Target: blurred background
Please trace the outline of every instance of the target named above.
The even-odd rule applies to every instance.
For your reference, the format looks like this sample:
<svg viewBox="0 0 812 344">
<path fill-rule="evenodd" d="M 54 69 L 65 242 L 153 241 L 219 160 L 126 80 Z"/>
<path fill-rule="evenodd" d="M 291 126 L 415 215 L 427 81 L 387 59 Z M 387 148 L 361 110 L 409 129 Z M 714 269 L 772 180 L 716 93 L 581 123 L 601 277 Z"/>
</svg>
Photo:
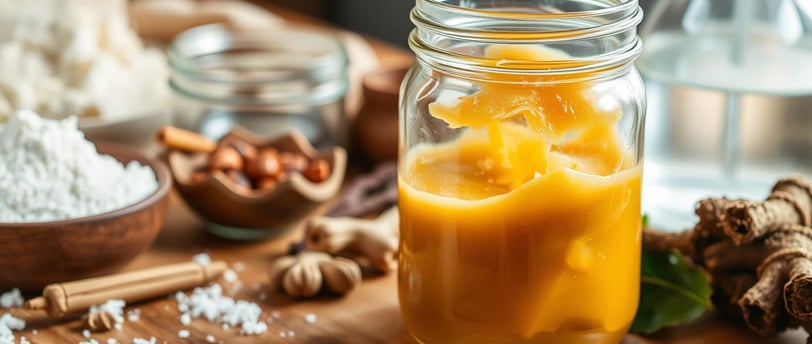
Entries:
<svg viewBox="0 0 812 344">
<path fill-rule="evenodd" d="M 409 20 L 409 12 L 414 5 L 414 0 L 388 0 L 384 1 L 372 0 L 267 0 L 261 1 L 254 0 L 259 4 L 265 3 L 283 6 L 301 13 L 320 18 L 353 31 L 364 33 L 396 45 L 407 47 L 407 37 L 413 26 Z M 641 5 L 646 11 L 651 5 L 651 0 L 641 0 Z"/>
<path fill-rule="evenodd" d="M 763 198 L 777 176 L 792 174 L 812 175 L 812 19 L 812 0 L 640 0 L 646 16 L 638 31 L 644 42 L 644 52 L 637 64 L 646 82 L 648 101 L 646 136 L 645 209 L 656 226 L 677 229 L 690 226 L 693 220 L 691 204 L 701 198 L 720 194 L 735 198 Z M 291 0 L 274 2 L 405 48 L 411 25 L 407 15 L 414 2 L 409 0 L 376 1 L 372 0 Z"/>
<path fill-rule="evenodd" d="M 21 6 L 14 0 L 0 0 L 0 121 L 15 108 L 33 108 L 43 115 L 59 119 L 72 113 L 81 115 L 80 128 L 93 138 L 150 141 L 155 127 L 170 122 L 217 139 L 237 123 L 269 135 L 295 126 L 317 145 L 356 143 L 360 147 L 388 147 L 375 155 L 379 161 L 396 157 L 397 87 L 412 58 L 406 42 L 412 27 L 408 14 L 415 0 L 256 0 L 244 1 L 140 0 L 131 1 L 55 0 L 30 0 Z M 644 79 L 648 96 L 645 150 L 644 207 L 654 225 L 678 230 L 693 223 L 693 202 L 712 195 L 754 199 L 764 198 L 777 177 L 794 174 L 812 175 L 812 0 L 639 0 L 646 14 L 638 30 L 645 47 L 636 64 Z M 60 11 L 72 12 L 82 4 L 98 16 L 94 22 L 77 15 L 64 15 Z M 297 28 L 313 23 L 321 31 L 295 39 Z M 225 23 L 225 29 L 194 30 L 207 23 Z M 538 4 L 553 4 L 570 0 L 538 0 Z M 315 73 L 326 60 L 329 71 Z M 296 75 L 299 79 L 281 78 L 279 73 Z M 105 37 L 109 42 L 94 46 Z M 313 80 L 312 75 L 330 75 Z"/>
</svg>

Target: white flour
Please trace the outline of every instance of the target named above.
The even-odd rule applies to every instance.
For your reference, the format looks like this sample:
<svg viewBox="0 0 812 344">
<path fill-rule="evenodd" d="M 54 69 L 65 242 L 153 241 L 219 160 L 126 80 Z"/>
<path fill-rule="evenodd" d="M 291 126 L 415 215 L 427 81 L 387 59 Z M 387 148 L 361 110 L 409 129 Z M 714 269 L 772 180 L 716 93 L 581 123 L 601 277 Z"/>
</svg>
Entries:
<svg viewBox="0 0 812 344">
<path fill-rule="evenodd" d="M 104 120 L 126 118 L 154 113 L 167 103 L 170 93 L 167 84 L 168 68 L 164 54 L 158 49 L 145 46 L 130 25 L 127 12 L 128 0 L 0 0 L 0 95 L 0 123 L 16 109 L 30 109 L 48 118 L 65 118 L 70 115 L 85 116 L 101 116 Z"/>
<path fill-rule="evenodd" d="M 83 133 L 77 129 L 77 121 L 74 117 L 63 120 L 47 120 L 30 111 L 17 111 L 7 124 L 0 126 L 0 222 L 40 222 L 87 216 L 122 208 L 145 198 L 157 190 L 157 180 L 151 168 L 131 161 L 126 167 L 110 156 L 98 154 L 94 145 L 85 139 Z"/>
</svg>

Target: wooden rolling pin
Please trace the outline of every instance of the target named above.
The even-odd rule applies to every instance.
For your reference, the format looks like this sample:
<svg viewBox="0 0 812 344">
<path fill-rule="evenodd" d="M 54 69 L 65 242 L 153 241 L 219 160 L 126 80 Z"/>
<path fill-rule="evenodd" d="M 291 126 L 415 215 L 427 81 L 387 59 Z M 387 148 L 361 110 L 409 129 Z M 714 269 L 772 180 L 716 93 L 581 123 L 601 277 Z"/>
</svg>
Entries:
<svg viewBox="0 0 812 344">
<path fill-rule="evenodd" d="M 228 266 L 222 261 L 216 261 L 204 266 L 194 262 L 177 264 L 118 274 L 64 283 L 52 284 L 45 287 L 42 296 L 31 299 L 25 303 L 25 308 L 33 310 L 44 310 L 52 317 L 59 318 L 69 315 L 86 312 L 93 305 L 99 305 L 111 299 L 121 299 L 128 303 L 140 301 L 151 298 L 165 296 L 180 290 L 184 290 L 207 283 L 222 274 Z"/>
</svg>

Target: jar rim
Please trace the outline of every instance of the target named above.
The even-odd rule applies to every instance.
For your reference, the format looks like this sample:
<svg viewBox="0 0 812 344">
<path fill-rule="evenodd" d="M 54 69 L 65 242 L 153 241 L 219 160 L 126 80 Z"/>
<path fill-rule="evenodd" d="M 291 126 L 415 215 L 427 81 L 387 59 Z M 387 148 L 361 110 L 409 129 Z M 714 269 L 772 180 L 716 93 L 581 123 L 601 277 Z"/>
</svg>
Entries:
<svg viewBox="0 0 812 344">
<path fill-rule="evenodd" d="M 472 15 L 486 15 L 490 17 L 502 17 L 506 19 L 534 19 L 538 20 L 547 19 L 570 19 L 596 17 L 627 11 L 632 9 L 638 6 L 638 0 L 617 0 L 621 2 L 616 5 L 590 10 L 575 11 L 551 13 L 539 12 L 521 12 L 485 10 L 476 8 L 452 5 L 441 0 L 417 0 L 418 6 L 422 3 L 428 5 L 432 5 L 455 11 Z"/>
<path fill-rule="evenodd" d="M 308 66 L 308 71 L 318 70 L 332 65 L 337 66 L 339 70 L 346 70 L 348 62 L 347 52 L 341 42 L 326 36 L 327 32 L 320 31 L 313 29 L 290 28 L 269 30 L 258 29 L 240 30 L 232 30 L 222 24 L 208 24 L 189 29 L 179 34 L 171 43 L 169 49 L 169 63 L 173 69 L 187 74 L 192 77 L 202 80 L 216 82 L 235 82 L 230 78 L 221 77 L 216 74 L 206 73 L 194 59 L 203 56 L 208 56 L 227 53 L 232 49 L 239 46 L 242 39 L 262 39 L 262 42 L 276 44 L 285 41 L 300 39 L 311 39 L 318 40 L 318 46 L 324 49 L 324 54 L 311 60 Z M 289 80 L 291 76 L 273 77 L 264 74 L 262 78 L 249 79 L 240 81 L 245 83 Z M 215 41 L 193 47 L 195 51 L 184 51 L 199 40 L 208 38 Z M 262 50 L 268 47 L 252 45 L 252 49 Z"/>
<path fill-rule="evenodd" d="M 441 64 L 451 68 L 501 74 L 519 74 L 560 75 L 605 69 L 628 64 L 636 58 L 642 50 L 642 45 L 635 29 L 642 20 L 643 14 L 637 0 L 617 0 L 583 1 L 579 3 L 597 6 L 586 10 L 562 11 L 556 12 L 539 7 L 537 12 L 532 6 L 520 7 L 532 11 L 519 11 L 512 7 L 479 8 L 454 5 L 442 0 L 417 0 L 409 16 L 416 27 L 409 37 L 409 45 L 424 62 Z M 437 46 L 436 42 L 442 40 L 488 44 L 530 44 L 547 45 L 564 44 L 575 41 L 608 40 L 622 35 L 621 42 L 609 51 L 591 56 L 556 59 L 552 58 L 541 61 L 522 61 L 522 68 L 514 68 L 496 63 L 491 59 Z M 527 1 L 524 5 L 537 5 L 537 2 Z M 488 27 L 487 23 L 500 23 Z"/>
<path fill-rule="evenodd" d="M 266 104 L 327 103 L 343 97 L 348 89 L 348 55 L 339 38 L 323 30 L 299 28 L 232 30 L 221 24 L 209 24 L 186 30 L 173 40 L 169 48 L 169 63 L 172 70 L 170 85 L 176 92 L 200 99 L 216 99 L 220 102 L 255 104 Z M 275 90 L 285 89 L 291 92 L 268 92 L 270 85 Z"/>
<path fill-rule="evenodd" d="M 413 23 L 420 28 L 431 30 L 447 36 L 466 39 L 489 39 L 493 40 L 508 39 L 515 41 L 550 41 L 577 38 L 581 39 L 602 35 L 609 35 L 637 25 L 642 22 L 643 14 L 636 0 L 621 0 L 626 2 L 622 5 L 593 10 L 584 11 L 553 13 L 541 13 L 507 12 L 477 9 L 450 5 L 436 0 L 417 0 L 417 4 L 411 12 L 410 17 Z M 465 15 L 511 20 L 534 21 L 540 23 L 552 20 L 575 20 L 594 19 L 623 13 L 638 9 L 633 15 L 626 16 L 621 20 L 604 25 L 575 29 L 539 31 L 489 30 L 471 30 L 460 27 L 452 27 L 439 25 L 421 15 L 421 4 L 432 4 L 429 6 L 436 6 L 433 10 L 450 11 Z"/>
</svg>

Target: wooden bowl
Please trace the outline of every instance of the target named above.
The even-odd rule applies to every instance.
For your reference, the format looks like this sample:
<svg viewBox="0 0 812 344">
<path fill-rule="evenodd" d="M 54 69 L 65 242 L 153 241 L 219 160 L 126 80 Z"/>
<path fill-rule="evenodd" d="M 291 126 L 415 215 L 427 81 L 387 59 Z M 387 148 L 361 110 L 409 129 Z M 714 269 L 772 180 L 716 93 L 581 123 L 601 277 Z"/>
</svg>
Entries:
<svg viewBox="0 0 812 344">
<path fill-rule="evenodd" d="M 0 223 L 0 290 L 16 287 L 26 290 L 40 289 L 47 284 L 103 275 L 117 271 L 150 246 L 162 228 L 168 203 L 167 195 L 172 183 L 169 171 L 163 163 L 149 159 L 131 148 L 108 143 L 96 143 L 99 153 L 110 155 L 125 164 L 134 160 L 151 168 L 157 177 L 158 188 L 153 194 L 138 202 L 123 208 L 92 216 L 56 221 L 32 223 Z"/>
<path fill-rule="evenodd" d="M 408 70 L 408 65 L 381 70 L 368 74 L 363 78 L 364 96 L 364 103 L 354 123 L 354 133 L 358 146 L 367 157 L 375 161 L 396 160 L 398 155 L 398 97 L 401 83 Z"/>
<path fill-rule="evenodd" d="M 229 227 L 235 230 L 233 235 L 214 229 L 215 234 L 235 239 L 261 239 L 279 234 L 313 213 L 324 202 L 332 198 L 340 188 L 344 177 L 347 161 L 346 151 L 339 146 L 323 152 L 317 151 L 299 131 L 291 131 L 281 136 L 268 140 L 240 128 L 235 128 L 222 139 L 233 137 L 259 147 L 273 147 L 280 151 L 299 153 L 311 159 L 323 159 L 329 162 L 331 174 L 324 182 L 313 183 L 299 173 L 293 171 L 288 178 L 272 188 L 259 190 L 241 190 L 221 172 L 210 173 L 204 180 L 193 182 L 190 177 L 195 170 L 205 165 L 208 157 L 206 153 L 189 154 L 172 149 L 168 154 L 168 161 L 178 190 L 186 203 L 200 215 L 216 225 Z"/>
</svg>

